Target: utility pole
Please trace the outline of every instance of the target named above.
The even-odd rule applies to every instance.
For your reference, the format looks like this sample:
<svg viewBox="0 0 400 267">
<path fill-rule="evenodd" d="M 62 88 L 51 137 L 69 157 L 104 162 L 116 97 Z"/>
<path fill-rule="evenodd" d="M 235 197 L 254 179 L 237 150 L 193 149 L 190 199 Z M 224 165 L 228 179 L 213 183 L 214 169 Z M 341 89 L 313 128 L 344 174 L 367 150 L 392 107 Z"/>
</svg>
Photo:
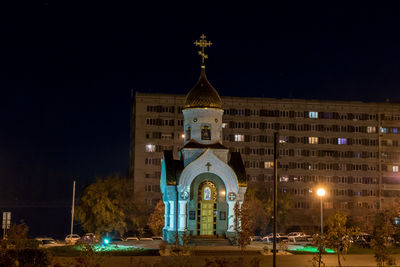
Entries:
<svg viewBox="0 0 400 267">
<path fill-rule="evenodd" d="M 274 189 L 273 194 L 273 209 L 274 207 L 273 214 L 273 267 L 276 267 L 276 244 L 277 224 L 277 194 L 278 174 L 277 176 L 278 168 L 278 144 L 278 132 L 275 132 L 274 135 L 274 176 L 273 185 Z"/>
<path fill-rule="evenodd" d="M 73 191 L 72 202 L 71 219 L 71 226 L 70 230 L 71 234 L 71 239 L 72 241 L 73 227 L 74 217 L 74 213 L 75 197 L 75 188 L 76 182 L 74 179 L 73 184 Z"/>
</svg>

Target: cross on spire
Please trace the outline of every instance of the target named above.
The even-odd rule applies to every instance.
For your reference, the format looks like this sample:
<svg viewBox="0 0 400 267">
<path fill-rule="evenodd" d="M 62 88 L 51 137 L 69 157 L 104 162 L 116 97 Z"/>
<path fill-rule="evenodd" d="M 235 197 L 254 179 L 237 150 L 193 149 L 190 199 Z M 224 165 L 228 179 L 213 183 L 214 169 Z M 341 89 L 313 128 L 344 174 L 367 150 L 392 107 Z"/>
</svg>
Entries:
<svg viewBox="0 0 400 267">
<path fill-rule="evenodd" d="M 203 33 L 200 37 L 200 40 L 197 40 L 193 43 L 197 46 L 201 47 L 201 51 L 198 51 L 198 56 L 199 54 L 202 58 L 202 63 L 201 68 L 205 68 L 205 59 L 209 58 L 208 57 L 208 55 L 204 53 L 206 52 L 204 51 L 206 47 L 210 47 L 212 44 L 212 42 L 206 40 L 206 37 Z"/>
</svg>

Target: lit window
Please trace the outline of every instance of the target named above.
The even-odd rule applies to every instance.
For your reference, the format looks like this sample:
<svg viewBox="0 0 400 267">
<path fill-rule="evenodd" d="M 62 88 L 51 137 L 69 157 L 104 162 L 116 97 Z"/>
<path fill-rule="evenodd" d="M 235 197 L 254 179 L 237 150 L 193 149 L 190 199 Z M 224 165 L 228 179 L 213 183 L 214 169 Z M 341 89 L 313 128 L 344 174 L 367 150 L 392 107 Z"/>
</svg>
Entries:
<svg viewBox="0 0 400 267">
<path fill-rule="evenodd" d="M 287 176 L 280 176 L 279 179 L 280 182 L 288 182 L 289 181 L 289 177 Z"/>
<path fill-rule="evenodd" d="M 381 127 L 380 128 L 380 132 L 383 133 L 387 133 L 387 128 Z"/>
<path fill-rule="evenodd" d="M 376 131 L 376 127 L 372 126 L 368 126 L 367 129 L 367 133 L 375 133 Z"/>
<path fill-rule="evenodd" d="M 309 137 L 309 144 L 318 144 L 318 137 Z"/>
<path fill-rule="evenodd" d="M 156 150 L 156 146 L 153 144 L 148 144 L 144 147 L 146 148 L 146 152 L 155 152 Z"/>
<path fill-rule="evenodd" d="M 274 165 L 274 163 L 270 161 L 265 161 L 264 164 L 264 168 L 272 168 Z"/>
<path fill-rule="evenodd" d="M 309 118 L 318 118 L 318 112 L 312 111 L 310 111 L 309 114 Z"/>
<path fill-rule="evenodd" d="M 341 145 L 346 145 L 347 143 L 347 138 L 338 138 L 338 144 Z"/>
<path fill-rule="evenodd" d="M 201 127 L 201 139 L 204 140 L 211 140 L 211 130 L 210 126 L 206 125 L 205 125 Z"/>
<path fill-rule="evenodd" d="M 235 134 L 234 137 L 234 141 L 239 142 L 240 141 L 244 141 L 244 135 L 239 134 Z"/>
<path fill-rule="evenodd" d="M 222 128 L 228 128 L 228 123 L 222 123 Z"/>
<path fill-rule="evenodd" d="M 398 166 L 393 166 L 392 168 L 393 172 L 398 172 L 399 168 Z"/>
<path fill-rule="evenodd" d="M 398 128 L 393 128 L 392 132 L 395 134 L 399 133 L 398 132 Z"/>
<path fill-rule="evenodd" d="M 279 136 L 279 143 L 284 144 L 282 143 L 287 143 L 288 139 L 286 136 Z"/>
</svg>

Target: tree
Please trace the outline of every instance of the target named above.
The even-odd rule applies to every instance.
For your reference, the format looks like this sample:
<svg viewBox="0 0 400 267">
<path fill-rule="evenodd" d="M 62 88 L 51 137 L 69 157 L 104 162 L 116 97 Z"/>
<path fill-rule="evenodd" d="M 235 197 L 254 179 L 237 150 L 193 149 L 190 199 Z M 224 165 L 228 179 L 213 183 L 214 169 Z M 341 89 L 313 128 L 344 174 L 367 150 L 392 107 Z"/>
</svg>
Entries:
<svg viewBox="0 0 400 267">
<path fill-rule="evenodd" d="M 347 253 L 348 249 L 351 245 L 351 237 L 358 235 L 358 228 L 351 227 L 349 228 L 346 226 L 347 222 L 347 215 L 337 212 L 333 214 L 328 218 L 328 228 L 327 232 L 324 237 L 325 243 L 327 246 L 336 250 L 338 262 L 338 265 L 341 266 L 341 257 L 344 261 L 344 255 Z"/>
<path fill-rule="evenodd" d="M 13 240 L 19 240 L 28 239 L 28 238 L 27 234 L 29 229 L 27 225 L 22 221 L 21 220 L 20 224 L 14 224 L 16 223 L 11 224 L 10 228 L 7 235 L 8 239 Z"/>
<path fill-rule="evenodd" d="M 164 226 L 164 219 L 165 209 L 164 204 L 162 200 L 160 200 L 157 204 L 152 214 L 150 215 L 148 223 L 149 226 L 154 235 L 158 236 L 162 235 L 162 230 Z"/>
<path fill-rule="evenodd" d="M 251 221 L 249 217 L 249 208 L 247 203 L 245 202 L 241 205 L 240 206 L 239 201 L 236 201 L 234 208 L 234 214 L 235 212 L 234 221 L 234 229 L 237 233 L 236 242 L 242 251 L 244 250 L 246 246 L 250 244 L 251 240 L 252 233 L 251 230 Z"/>
<path fill-rule="evenodd" d="M 79 204 L 76 210 L 77 219 L 81 222 L 83 229 L 89 232 L 93 232 L 97 234 L 103 234 L 109 232 L 115 231 L 122 235 L 128 230 L 128 226 L 133 224 L 134 218 L 131 212 L 135 212 L 135 204 L 132 200 L 133 192 L 133 188 L 130 184 L 129 180 L 125 178 L 120 178 L 118 174 L 102 179 L 98 178 L 96 181 L 85 188 L 79 200 Z"/>
<path fill-rule="evenodd" d="M 378 266 L 385 266 L 386 263 L 389 267 L 390 266 L 395 264 L 395 259 L 391 256 L 392 252 L 392 243 L 390 238 L 395 232 L 395 227 L 392 221 L 393 215 L 394 215 L 393 211 L 389 211 L 385 210 L 387 211 L 382 211 L 376 214 L 374 227 L 373 234 L 373 238 L 371 241 L 371 245 L 374 251 L 374 255 Z"/>
<path fill-rule="evenodd" d="M 258 234 L 263 234 L 268 232 L 268 226 L 271 222 L 270 218 L 272 218 L 273 212 L 273 198 L 270 189 L 261 184 L 247 189 L 245 197 L 245 201 L 247 202 L 249 207 L 249 215 L 251 219 L 251 227 L 254 232 Z M 283 193 L 279 193 L 277 201 L 278 207 L 278 212 L 277 216 L 278 224 L 281 228 L 285 228 L 287 224 L 288 215 L 292 205 L 292 200 L 289 194 Z"/>
</svg>

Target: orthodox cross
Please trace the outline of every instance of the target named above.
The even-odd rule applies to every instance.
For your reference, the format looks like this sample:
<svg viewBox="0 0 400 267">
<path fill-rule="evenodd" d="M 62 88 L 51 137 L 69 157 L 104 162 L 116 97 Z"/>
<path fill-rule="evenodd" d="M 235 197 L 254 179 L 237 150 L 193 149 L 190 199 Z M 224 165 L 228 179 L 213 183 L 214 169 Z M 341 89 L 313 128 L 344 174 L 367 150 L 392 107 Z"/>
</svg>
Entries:
<svg viewBox="0 0 400 267">
<path fill-rule="evenodd" d="M 209 41 L 206 41 L 206 36 L 203 34 L 202 34 L 199 41 L 197 40 L 193 43 L 197 46 L 201 47 L 201 51 L 198 51 L 198 56 L 199 54 L 202 58 L 202 68 L 204 68 L 205 67 L 204 60 L 208 58 L 208 57 L 207 53 L 206 55 L 204 49 L 207 47 L 209 47 L 213 44 Z"/>
<path fill-rule="evenodd" d="M 207 164 L 205 166 L 207 167 L 207 171 L 210 171 L 210 167 L 212 166 L 208 161 Z"/>
</svg>

